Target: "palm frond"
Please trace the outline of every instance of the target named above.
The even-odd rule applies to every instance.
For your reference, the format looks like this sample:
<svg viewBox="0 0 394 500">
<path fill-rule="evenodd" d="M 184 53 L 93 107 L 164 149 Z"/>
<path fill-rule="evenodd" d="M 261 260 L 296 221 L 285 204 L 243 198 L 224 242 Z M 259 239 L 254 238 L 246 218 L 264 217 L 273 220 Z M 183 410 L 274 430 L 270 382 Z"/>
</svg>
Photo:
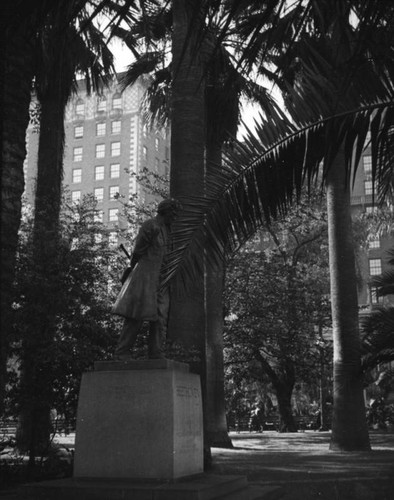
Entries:
<svg viewBox="0 0 394 500">
<path fill-rule="evenodd" d="M 148 52 L 139 56 L 136 61 L 129 65 L 125 73 L 120 79 L 119 81 L 123 90 L 127 87 L 132 85 L 143 75 L 149 74 L 155 70 L 159 65 L 162 61 L 162 54 L 156 50 L 152 52 Z"/>
<path fill-rule="evenodd" d="M 369 315 L 362 319 L 361 325 L 362 339 L 362 367 L 364 371 L 374 368 L 381 363 L 394 361 L 394 307 L 381 307 L 376 309 Z"/>
<path fill-rule="evenodd" d="M 188 277 L 201 271 L 201 265 L 195 265 L 205 248 L 207 258 L 214 263 L 225 259 L 254 234 L 258 227 L 285 212 L 299 195 L 303 185 L 317 182 L 321 171 L 321 164 L 324 159 L 326 173 L 341 144 L 347 144 L 345 169 L 350 173 L 352 168 L 356 169 L 360 151 L 364 144 L 366 130 L 371 127 L 371 143 L 383 148 L 387 143 L 387 132 L 394 121 L 394 101 L 389 99 L 383 102 L 377 102 L 302 126 L 297 126 L 287 118 L 278 123 L 261 117 L 255 134 L 250 131 L 243 143 L 234 143 L 225 156 L 223 163 L 208 171 L 206 182 L 206 197 L 202 200 L 194 200 L 193 204 L 178 221 L 178 228 L 174 236 L 175 250 L 171 255 L 163 276 L 165 284 L 178 275 L 182 282 L 186 283 Z M 381 170 L 392 167 L 382 163 L 383 157 L 374 156 L 373 167 L 378 177 Z M 280 138 L 273 143 L 275 136 Z"/>
</svg>

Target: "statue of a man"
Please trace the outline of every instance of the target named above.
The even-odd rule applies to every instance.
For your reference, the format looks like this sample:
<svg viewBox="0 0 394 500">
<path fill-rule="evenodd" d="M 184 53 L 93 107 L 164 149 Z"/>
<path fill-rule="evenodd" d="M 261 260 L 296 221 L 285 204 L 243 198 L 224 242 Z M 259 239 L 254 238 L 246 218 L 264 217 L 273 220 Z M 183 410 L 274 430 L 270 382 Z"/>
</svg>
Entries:
<svg viewBox="0 0 394 500">
<path fill-rule="evenodd" d="M 112 309 L 112 313 L 125 317 L 120 337 L 115 353 L 116 358 L 122 360 L 130 359 L 132 349 L 140 329 L 144 321 L 149 321 L 148 356 L 153 359 L 162 357 L 161 346 L 166 333 L 169 305 L 169 292 L 160 290 L 160 274 L 164 258 L 169 249 L 170 227 L 180 208 L 180 204 L 176 199 L 168 198 L 159 203 L 156 216 L 144 222 L 139 230 L 131 258 L 130 266 L 132 270 L 126 280 Z"/>
</svg>

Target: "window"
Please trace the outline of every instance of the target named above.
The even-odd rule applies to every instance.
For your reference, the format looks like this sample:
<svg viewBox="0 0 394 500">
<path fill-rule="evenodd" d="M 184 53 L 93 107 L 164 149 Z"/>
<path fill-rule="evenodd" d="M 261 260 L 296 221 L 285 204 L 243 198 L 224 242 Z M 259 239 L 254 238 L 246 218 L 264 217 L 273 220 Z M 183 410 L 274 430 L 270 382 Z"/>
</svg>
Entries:
<svg viewBox="0 0 394 500">
<path fill-rule="evenodd" d="M 96 210 L 94 216 L 94 221 L 97 222 L 103 222 L 103 211 L 101 210 Z"/>
<path fill-rule="evenodd" d="M 158 158 L 155 158 L 155 170 L 157 174 L 159 171 L 159 165 L 160 163 Z"/>
<path fill-rule="evenodd" d="M 148 155 L 148 151 L 146 146 L 143 146 L 142 152 L 142 156 L 144 161 L 147 161 Z"/>
<path fill-rule="evenodd" d="M 363 157 L 363 167 L 365 176 L 369 179 L 371 178 L 372 174 L 372 159 L 371 155 L 366 155 L 364 156 Z"/>
<path fill-rule="evenodd" d="M 122 101 L 121 94 L 118 93 L 114 95 L 112 101 L 112 109 L 121 109 L 122 107 Z"/>
<path fill-rule="evenodd" d="M 371 287 L 370 290 L 370 294 L 371 304 L 375 304 L 382 303 L 383 301 L 383 297 L 379 296 L 378 296 L 376 287 Z"/>
<path fill-rule="evenodd" d="M 100 187 L 101 188 L 95 188 L 94 191 L 94 195 L 97 201 L 99 202 L 103 201 L 104 197 L 104 188 Z"/>
<path fill-rule="evenodd" d="M 95 150 L 95 154 L 96 158 L 101 158 L 105 157 L 105 144 L 96 144 Z"/>
<path fill-rule="evenodd" d="M 74 138 L 82 138 L 83 136 L 83 130 L 84 130 L 83 126 L 78 126 L 74 127 Z"/>
<path fill-rule="evenodd" d="M 96 124 L 96 136 L 102 136 L 106 134 L 106 123 L 101 122 Z"/>
<path fill-rule="evenodd" d="M 111 145 L 111 156 L 119 156 L 120 154 L 120 142 L 112 142 Z"/>
<path fill-rule="evenodd" d="M 77 191 L 72 191 L 71 196 L 72 202 L 77 203 L 80 201 L 81 197 L 81 191 L 79 190 L 75 190 Z"/>
<path fill-rule="evenodd" d="M 371 276 L 379 275 L 382 273 L 381 260 L 382 259 L 369 259 L 369 272 Z"/>
<path fill-rule="evenodd" d="M 110 167 L 110 178 L 119 178 L 120 176 L 120 164 L 111 164 Z"/>
<path fill-rule="evenodd" d="M 143 129 L 143 136 L 146 138 L 148 135 L 148 126 L 145 122 L 143 126 L 143 127 L 142 131 Z"/>
<path fill-rule="evenodd" d="M 105 112 L 106 110 L 107 102 L 105 98 L 101 99 L 98 99 L 97 106 L 97 111 L 101 112 Z"/>
<path fill-rule="evenodd" d="M 366 209 L 366 213 L 369 214 L 376 213 L 378 208 L 377 206 L 367 206 Z"/>
<path fill-rule="evenodd" d="M 119 192 L 119 186 L 110 186 L 109 191 L 109 198 L 110 200 L 114 200 L 117 199 Z"/>
<path fill-rule="evenodd" d="M 73 160 L 74 162 L 78 162 L 82 161 L 83 152 L 83 148 L 81 147 L 77 147 L 73 149 Z"/>
<path fill-rule="evenodd" d="M 73 169 L 72 174 L 72 182 L 75 183 L 81 183 L 82 177 L 82 169 Z"/>
<path fill-rule="evenodd" d="M 75 111 L 77 115 L 84 115 L 85 109 L 85 105 L 83 100 L 82 99 L 78 99 L 76 103 Z"/>
<path fill-rule="evenodd" d="M 156 137 L 155 140 L 155 150 L 158 151 L 159 149 L 160 142 L 158 137 Z"/>
<path fill-rule="evenodd" d="M 116 232 L 111 231 L 109 234 L 109 238 L 108 240 L 110 245 L 117 245 L 118 241 L 118 237 Z"/>
<path fill-rule="evenodd" d="M 114 209 L 109 209 L 109 221 L 112 222 L 117 222 L 118 220 L 118 212 L 119 212 L 118 208 L 112 208 Z"/>
<path fill-rule="evenodd" d="M 379 248 L 380 248 L 380 240 L 378 237 L 377 239 L 373 239 L 369 240 L 369 245 L 368 245 L 370 249 Z"/>
<path fill-rule="evenodd" d="M 365 188 L 365 194 L 368 195 L 372 195 L 373 193 L 373 182 L 369 180 L 364 182 Z"/>
<path fill-rule="evenodd" d="M 103 180 L 104 178 L 104 166 L 96 166 L 95 169 L 95 180 Z"/>
<path fill-rule="evenodd" d="M 116 120 L 111 122 L 111 134 L 119 134 L 121 131 L 121 122 L 120 120 Z"/>
</svg>

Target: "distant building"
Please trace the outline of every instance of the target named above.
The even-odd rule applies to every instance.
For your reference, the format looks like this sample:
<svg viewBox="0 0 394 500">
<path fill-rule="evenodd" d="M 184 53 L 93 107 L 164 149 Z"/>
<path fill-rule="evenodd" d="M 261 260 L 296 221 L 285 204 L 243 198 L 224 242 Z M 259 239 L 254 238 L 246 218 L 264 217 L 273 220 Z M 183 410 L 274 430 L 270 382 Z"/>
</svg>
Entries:
<svg viewBox="0 0 394 500">
<path fill-rule="evenodd" d="M 125 228 L 127 224 L 121 215 L 122 206 L 118 198 L 118 193 L 124 200 L 137 193 L 142 202 L 152 201 L 152 195 L 146 192 L 136 181 L 136 175 L 145 168 L 162 176 L 168 176 L 170 163 L 169 131 L 163 129 L 150 131 L 145 124 L 140 108 L 141 101 L 145 90 L 144 82 L 142 80 L 121 92 L 118 84 L 115 80 L 110 88 L 104 90 L 103 97 L 96 94 L 87 95 L 84 81 L 80 81 L 78 93 L 68 104 L 65 120 L 64 186 L 70 190 L 72 200 L 76 202 L 85 194 L 93 194 L 98 202 L 99 216 L 107 228 L 116 227 Z M 34 191 L 37 166 L 38 136 L 32 124 L 27 131 L 27 154 L 25 162 L 26 196 L 30 202 L 34 202 Z"/>
<path fill-rule="evenodd" d="M 358 300 L 360 309 L 360 313 L 366 312 L 378 304 L 386 304 L 394 302 L 394 297 L 378 297 L 375 289 L 371 286 L 369 282 L 372 277 L 379 275 L 386 271 L 388 267 L 386 251 L 394 246 L 394 238 L 389 236 L 382 236 L 369 239 L 366 252 L 359 254 L 358 264 L 360 273 L 362 278 L 359 288 Z M 372 177 L 372 161 L 370 148 L 367 147 L 362 156 L 352 191 L 351 200 L 351 204 L 353 213 L 368 212 L 374 212 L 376 208 L 373 203 L 374 199 L 373 193 L 374 189 Z M 394 200 L 391 200 L 391 209 L 394 217 Z"/>
</svg>

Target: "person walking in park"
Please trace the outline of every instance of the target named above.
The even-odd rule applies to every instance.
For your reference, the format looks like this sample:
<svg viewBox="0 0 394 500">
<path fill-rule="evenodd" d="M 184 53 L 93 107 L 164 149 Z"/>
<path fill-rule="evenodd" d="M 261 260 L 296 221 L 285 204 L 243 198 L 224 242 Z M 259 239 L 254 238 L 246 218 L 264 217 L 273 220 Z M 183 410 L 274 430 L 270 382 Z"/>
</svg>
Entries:
<svg viewBox="0 0 394 500">
<path fill-rule="evenodd" d="M 165 256 L 168 252 L 170 243 L 170 233 L 171 225 L 181 207 L 180 203 L 171 197 L 159 203 L 156 216 L 145 221 L 139 230 L 130 262 L 131 271 L 123 284 L 122 288 L 112 309 L 112 313 L 124 317 L 124 321 L 119 340 L 115 353 L 116 360 L 126 360 L 131 358 L 131 353 L 144 320 L 149 322 L 148 357 L 152 359 L 163 357 L 162 350 L 162 344 L 166 334 L 169 306 L 169 291 L 160 289 L 160 273 Z"/>
</svg>

